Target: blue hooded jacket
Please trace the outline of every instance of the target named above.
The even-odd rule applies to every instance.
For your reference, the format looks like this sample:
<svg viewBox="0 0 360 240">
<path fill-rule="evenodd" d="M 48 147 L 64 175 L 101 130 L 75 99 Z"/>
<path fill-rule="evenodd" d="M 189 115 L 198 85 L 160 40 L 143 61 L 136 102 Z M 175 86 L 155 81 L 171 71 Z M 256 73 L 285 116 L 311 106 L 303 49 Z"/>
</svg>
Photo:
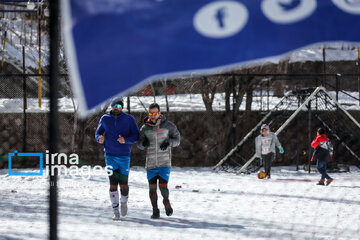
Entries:
<svg viewBox="0 0 360 240">
<path fill-rule="evenodd" d="M 117 156 L 130 156 L 131 152 L 131 145 L 137 141 L 139 137 L 139 130 L 134 117 L 130 115 L 123 112 L 117 116 L 112 115 L 110 111 L 110 113 L 104 114 L 101 118 L 99 124 L 95 133 L 95 137 L 98 142 L 101 135 L 103 135 L 105 139 L 104 144 L 104 151 L 106 155 Z M 125 138 L 125 143 L 123 144 L 119 143 L 117 140 L 119 137 L 119 135 Z"/>
</svg>

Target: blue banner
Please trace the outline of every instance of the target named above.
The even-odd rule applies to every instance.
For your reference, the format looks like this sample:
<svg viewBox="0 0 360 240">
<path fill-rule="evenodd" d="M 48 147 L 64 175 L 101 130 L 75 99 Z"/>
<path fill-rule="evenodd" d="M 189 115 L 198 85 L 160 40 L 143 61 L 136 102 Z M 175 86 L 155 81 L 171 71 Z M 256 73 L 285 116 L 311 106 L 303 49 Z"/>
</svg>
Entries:
<svg viewBox="0 0 360 240">
<path fill-rule="evenodd" d="M 80 103 L 80 110 L 83 115 L 90 109 L 106 101 L 114 95 L 125 94 L 137 88 L 146 81 L 153 80 L 166 76 L 172 76 L 194 72 L 206 74 L 226 68 L 230 69 L 242 63 L 267 57 L 280 55 L 296 49 L 316 43 L 328 44 L 332 42 L 347 42 L 355 46 L 360 40 L 360 0 L 222 0 L 218 1 L 204 0 L 64 0 L 63 7 L 64 29 L 68 62 L 71 72 L 73 86 Z"/>
</svg>

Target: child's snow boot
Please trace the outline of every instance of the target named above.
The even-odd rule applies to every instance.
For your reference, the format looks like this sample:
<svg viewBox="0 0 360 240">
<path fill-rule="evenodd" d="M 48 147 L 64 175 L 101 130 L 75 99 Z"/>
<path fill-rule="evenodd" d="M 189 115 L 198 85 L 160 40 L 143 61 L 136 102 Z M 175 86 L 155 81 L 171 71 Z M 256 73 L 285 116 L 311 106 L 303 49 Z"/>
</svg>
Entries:
<svg viewBox="0 0 360 240">
<path fill-rule="evenodd" d="M 326 182 L 327 187 L 333 180 L 332 178 L 328 178 Z"/>
<path fill-rule="evenodd" d="M 323 179 L 319 179 L 321 180 L 316 184 L 319 185 L 325 185 L 325 179 L 321 178 Z"/>
</svg>

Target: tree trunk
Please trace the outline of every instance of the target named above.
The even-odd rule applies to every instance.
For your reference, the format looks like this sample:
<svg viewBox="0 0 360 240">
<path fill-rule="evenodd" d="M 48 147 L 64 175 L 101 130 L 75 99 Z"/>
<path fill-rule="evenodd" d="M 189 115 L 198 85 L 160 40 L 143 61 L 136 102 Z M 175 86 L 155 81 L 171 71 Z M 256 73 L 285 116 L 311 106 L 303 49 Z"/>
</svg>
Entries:
<svg viewBox="0 0 360 240">
<path fill-rule="evenodd" d="M 225 85 L 225 112 L 228 113 L 229 113 L 231 109 L 230 106 L 230 97 L 232 92 L 233 86 L 232 81 L 232 77 L 231 79 L 227 79 Z"/>
<path fill-rule="evenodd" d="M 166 78 L 163 82 L 164 87 L 165 91 L 165 95 L 166 105 L 166 110 L 168 114 L 170 112 L 169 107 L 168 99 L 167 86 L 167 82 Z"/>
<path fill-rule="evenodd" d="M 202 99 L 204 103 L 206 110 L 207 113 L 212 113 L 213 111 L 212 106 L 216 90 L 216 84 L 215 87 L 211 87 L 208 79 L 206 78 L 208 77 L 202 77 L 201 80 L 201 91 Z"/>
<path fill-rule="evenodd" d="M 246 93 L 246 113 L 249 113 L 251 111 L 251 107 L 253 98 L 253 88 L 252 84 L 248 86 Z"/>
</svg>

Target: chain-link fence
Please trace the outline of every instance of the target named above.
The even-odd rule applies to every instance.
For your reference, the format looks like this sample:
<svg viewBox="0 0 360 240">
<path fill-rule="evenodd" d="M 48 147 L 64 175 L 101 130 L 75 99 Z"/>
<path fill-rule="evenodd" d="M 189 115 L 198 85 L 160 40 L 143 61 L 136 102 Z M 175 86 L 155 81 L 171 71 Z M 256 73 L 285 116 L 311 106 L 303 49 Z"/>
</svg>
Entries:
<svg viewBox="0 0 360 240">
<path fill-rule="evenodd" d="M 275 106 L 288 90 L 315 87 L 321 85 L 325 86 L 336 99 L 358 119 L 359 100 L 357 74 L 277 74 L 255 73 L 247 70 L 233 73 L 177 79 L 164 79 L 146 86 L 124 98 L 124 111 L 128 112 L 134 116 L 140 128 L 143 123 L 143 119 L 147 116 L 147 108 L 153 102 L 159 103 L 162 112 L 177 125 L 182 137 L 182 144 L 173 150 L 173 164 L 177 166 L 213 166 L 249 132 L 267 112 Z M 5 160 L 8 153 L 14 150 L 32 152 L 45 152 L 48 148 L 47 142 L 48 136 L 48 96 L 47 85 L 48 75 L 41 76 L 42 86 L 42 99 L 40 108 L 38 97 L 38 75 L 2 75 L 0 84 L 1 104 L 1 140 L 3 144 L 0 150 L 1 156 Z M 102 147 L 94 139 L 94 134 L 101 115 L 109 110 L 106 105 L 101 111 L 85 119 L 79 119 L 76 114 L 77 106 L 72 96 L 67 74 L 60 77 L 61 84 L 59 104 L 61 137 L 59 147 L 60 152 L 69 153 L 77 153 L 80 157 L 81 162 L 91 164 L 104 164 L 104 160 Z M 288 143 L 285 164 L 294 164 L 296 157 L 292 153 L 296 151 L 297 143 L 293 143 L 288 139 L 282 139 Z M 133 157 L 132 165 L 144 166 L 145 155 L 134 146 L 132 151 Z M 301 131 L 300 137 L 302 145 L 307 146 L 307 131 Z M 7 161 L 2 161 L 1 167 L 7 167 Z M 27 108 L 24 113 L 24 98 Z M 305 163 L 307 155 L 302 155 Z"/>
<path fill-rule="evenodd" d="M 8 167 L 7 154 L 14 151 L 25 152 L 45 152 L 48 148 L 48 124 L 49 100 L 48 75 L 14 74 L 4 74 L 0 76 L 0 102 L 1 140 L 0 154 L 3 161 L 0 162 L 0 168 Z M 67 75 L 62 75 L 59 77 L 60 83 L 59 105 L 61 128 L 64 129 L 63 133 L 70 136 L 72 131 L 75 117 L 74 113 L 76 106 L 69 87 L 69 80 Z M 36 167 L 37 162 L 28 161 L 19 163 L 12 166 L 15 168 L 20 166 L 25 167 Z M 68 149 L 69 142 L 68 137 L 61 136 L 61 143 L 62 149 Z"/>
<path fill-rule="evenodd" d="M 335 186 L 326 190 L 314 190 L 313 186 L 318 177 L 294 171 L 284 165 L 302 164 L 308 162 L 309 148 L 308 115 L 304 111 L 279 137 L 285 149 L 285 155 L 277 155 L 281 162 L 273 163 L 284 167 L 272 169 L 273 177 L 272 182 L 260 182 L 252 175 L 242 177 L 200 169 L 173 168 L 169 187 L 175 214 L 169 220 L 149 221 L 151 206 L 148 198 L 148 188 L 143 168 L 131 168 L 130 180 L 129 214 L 124 218 L 127 223 L 125 228 L 109 222 L 112 212 L 108 197 L 108 182 L 106 176 L 92 176 L 90 180 L 75 176 L 59 176 L 59 237 L 66 239 L 82 239 L 89 236 L 113 239 L 121 236 L 113 229 L 120 229 L 122 235 L 131 239 L 144 239 L 143 232 L 149 230 L 147 226 L 154 228 L 154 233 L 178 233 L 185 239 L 196 237 L 209 238 L 221 234 L 222 238 L 232 239 L 236 236 L 273 239 L 296 238 L 324 239 L 330 234 L 334 239 L 355 236 L 359 231 L 359 226 L 344 227 L 344 218 L 349 222 L 356 222 L 359 201 L 355 201 L 358 187 L 356 171 L 351 175 L 330 174 L 335 180 Z M 356 120 L 360 120 L 358 73 L 356 62 L 352 60 L 339 63 L 326 62 L 325 69 L 323 61 L 294 63 L 290 61 L 249 68 L 227 73 L 208 76 L 195 76 L 173 79 L 162 79 L 124 97 L 124 110 L 134 116 L 140 128 L 147 114 L 148 106 L 156 101 L 168 119 L 175 123 L 181 134 L 181 145 L 173 150 L 173 166 L 213 166 L 231 150 L 281 99 L 287 91 L 314 88 L 322 84 Z M 44 238 L 47 233 L 48 211 L 47 193 L 49 187 L 47 178 L 25 177 L 7 177 L 8 153 L 19 152 L 45 152 L 48 148 L 48 118 L 49 106 L 48 75 L 41 75 L 41 108 L 39 104 L 39 76 L 9 73 L 0 75 L 0 161 L 1 183 L 7 186 L 0 189 L 0 205 L 4 211 L 0 222 L 4 230 L 0 230 L 0 237 L 35 239 Z M 59 126 L 60 132 L 59 153 L 78 153 L 81 165 L 104 165 L 103 147 L 95 141 L 94 134 L 101 116 L 110 109 L 106 106 L 85 120 L 77 117 L 77 104 L 70 89 L 69 76 L 60 75 Z M 311 108 L 313 112 L 311 137 L 314 137 L 316 128 L 323 122 L 337 124 L 336 112 L 327 115 L 330 119 L 320 118 L 315 105 Z M 133 145 L 131 164 L 137 166 L 145 166 L 145 154 Z M 12 163 L 13 168 L 38 168 L 39 162 L 16 158 Z M 337 147 L 335 154 L 336 161 L 347 163 L 349 155 L 342 154 L 343 148 Z M 290 111 L 285 107 L 275 113 L 284 122 L 289 115 Z M 341 125 L 330 129 L 352 128 L 343 121 Z M 244 146 L 244 152 L 255 147 L 252 142 Z M 352 137 L 349 144 L 359 146 L 357 138 Z M 319 222 L 324 218 L 328 219 L 326 229 Z M 305 99 L 288 103 L 296 105 Z M 145 229 L 138 232 L 133 229 Z"/>
</svg>

